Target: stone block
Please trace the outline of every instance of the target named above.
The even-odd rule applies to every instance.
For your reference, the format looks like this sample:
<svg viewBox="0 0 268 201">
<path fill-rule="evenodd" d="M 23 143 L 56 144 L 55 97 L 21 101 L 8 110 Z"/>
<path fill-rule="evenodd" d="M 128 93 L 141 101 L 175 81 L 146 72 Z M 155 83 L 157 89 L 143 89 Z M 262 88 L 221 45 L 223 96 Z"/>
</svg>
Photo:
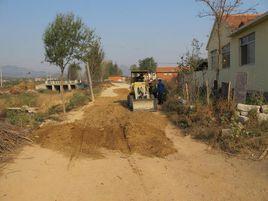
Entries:
<svg viewBox="0 0 268 201">
<path fill-rule="evenodd" d="M 263 113 L 268 114 L 268 105 L 264 105 L 262 106 L 263 112 Z"/>
<path fill-rule="evenodd" d="M 238 118 L 239 122 L 244 123 L 245 123 L 250 119 L 248 117 L 240 115 Z"/>
<path fill-rule="evenodd" d="M 239 113 L 243 116 L 248 116 L 248 112 L 242 111 Z"/>
<path fill-rule="evenodd" d="M 241 104 L 239 103 L 237 106 L 237 108 L 239 111 L 248 112 L 255 109 L 258 111 L 260 110 L 260 106 L 255 105 L 251 105 Z"/>
</svg>

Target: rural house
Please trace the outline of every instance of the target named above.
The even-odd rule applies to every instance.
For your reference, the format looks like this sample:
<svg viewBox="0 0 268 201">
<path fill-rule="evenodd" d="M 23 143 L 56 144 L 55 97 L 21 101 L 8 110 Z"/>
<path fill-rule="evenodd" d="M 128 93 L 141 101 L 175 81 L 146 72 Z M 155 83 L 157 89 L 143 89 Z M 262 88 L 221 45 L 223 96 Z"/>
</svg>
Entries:
<svg viewBox="0 0 268 201">
<path fill-rule="evenodd" d="M 222 53 L 222 66 L 220 67 L 219 86 L 224 82 L 231 82 L 232 88 L 235 88 L 237 82 L 245 86 L 246 92 L 257 91 L 268 93 L 268 12 L 261 14 L 251 14 L 231 15 L 225 19 L 224 25 L 220 31 L 221 35 Z M 213 26 L 207 46 L 208 56 L 208 69 L 205 73 L 205 78 L 211 83 L 216 79 L 217 58 L 218 40 L 216 36 L 216 28 L 215 25 Z M 201 72 L 199 72 L 199 78 L 201 82 L 205 80 L 201 77 Z"/>
<path fill-rule="evenodd" d="M 168 81 L 172 80 L 172 79 L 177 77 L 179 69 L 179 67 L 158 67 L 157 66 L 156 71 L 157 78 L 159 78 L 163 80 Z"/>
</svg>

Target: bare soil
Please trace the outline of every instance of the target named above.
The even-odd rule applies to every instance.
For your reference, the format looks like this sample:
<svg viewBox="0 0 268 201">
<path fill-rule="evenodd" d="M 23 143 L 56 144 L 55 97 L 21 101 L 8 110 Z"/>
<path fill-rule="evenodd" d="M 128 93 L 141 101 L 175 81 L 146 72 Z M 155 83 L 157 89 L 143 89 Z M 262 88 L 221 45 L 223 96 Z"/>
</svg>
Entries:
<svg viewBox="0 0 268 201">
<path fill-rule="evenodd" d="M 230 158 L 211 149 L 206 145 L 183 136 L 178 128 L 167 121 L 165 116 L 159 113 L 133 113 L 124 108 L 125 89 L 114 89 L 112 93 L 120 93 L 118 97 L 109 98 L 106 91 L 106 97 L 98 99 L 93 105 L 84 109 L 75 122 L 47 126 L 36 133 L 37 139 L 41 145 L 25 146 L 12 163 L 6 163 L 1 172 L 0 181 L 0 201 L 30 201 L 34 200 L 43 201 L 101 201 L 105 200 L 118 201 L 175 201 L 179 200 L 188 201 L 230 201 L 234 200 L 243 201 L 267 201 L 268 189 L 268 161 L 253 162 L 236 158 Z M 122 135 L 122 127 L 126 130 L 126 137 Z M 146 126 L 150 130 L 150 134 L 143 130 Z M 101 158 L 93 158 L 95 152 Z M 72 130 L 77 130 L 78 133 L 76 137 Z M 160 137 L 155 135 L 151 132 L 157 132 Z M 162 147 L 155 149 L 154 145 Z M 53 132 L 55 128 L 59 132 Z M 118 84 L 117 88 L 123 87 Z M 94 117 L 97 113 L 99 117 Z M 66 136 L 62 133 L 66 132 Z"/>
<path fill-rule="evenodd" d="M 175 152 L 171 141 L 166 136 L 164 130 L 167 124 L 166 119 L 158 115 L 154 115 L 150 112 L 146 112 L 132 113 L 125 105 L 124 99 L 127 95 L 128 91 L 127 89 L 116 89 L 115 91 L 119 96 L 112 98 L 103 97 L 98 99 L 95 105 L 84 110 L 84 115 L 83 119 L 70 123 L 59 125 L 48 125 L 43 127 L 33 134 L 37 143 L 46 148 L 50 148 L 58 151 L 62 151 L 74 157 L 80 154 L 84 154 L 95 157 L 99 148 L 104 148 L 112 150 L 118 150 L 124 153 L 138 153 L 142 155 L 149 156 L 163 157 Z"/>
</svg>

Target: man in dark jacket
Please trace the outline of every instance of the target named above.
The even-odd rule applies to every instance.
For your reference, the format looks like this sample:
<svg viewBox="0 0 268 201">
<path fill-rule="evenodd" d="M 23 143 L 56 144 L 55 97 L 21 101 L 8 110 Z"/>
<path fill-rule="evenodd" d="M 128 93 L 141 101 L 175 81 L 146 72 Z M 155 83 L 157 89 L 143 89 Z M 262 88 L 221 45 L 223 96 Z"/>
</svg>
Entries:
<svg viewBox="0 0 268 201">
<path fill-rule="evenodd" d="M 158 104 L 161 105 L 163 104 L 164 100 L 165 86 L 160 78 L 158 81 L 157 88 L 157 92 Z"/>
</svg>

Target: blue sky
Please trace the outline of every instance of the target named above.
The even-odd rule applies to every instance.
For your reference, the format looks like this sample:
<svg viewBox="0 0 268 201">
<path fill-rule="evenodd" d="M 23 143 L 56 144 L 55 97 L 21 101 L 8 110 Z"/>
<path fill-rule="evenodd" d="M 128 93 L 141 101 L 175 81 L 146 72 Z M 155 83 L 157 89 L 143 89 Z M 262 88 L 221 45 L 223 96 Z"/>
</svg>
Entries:
<svg viewBox="0 0 268 201">
<path fill-rule="evenodd" d="M 176 63 L 180 55 L 186 51 L 191 41 L 194 37 L 205 43 L 207 42 L 209 32 L 211 28 L 212 20 L 208 18 L 198 18 L 199 11 L 203 9 L 202 5 L 192 0 L 22 0 L 0 0 L 0 66 L 7 65 L 15 65 L 38 70 L 45 70 L 55 68 L 47 63 L 41 64 L 44 59 L 44 51 L 42 39 L 42 35 L 48 23 L 52 21 L 57 13 L 70 11 L 82 18 L 85 23 L 92 28 L 101 36 L 103 45 L 107 59 L 111 59 L 121 65 L 129 65 L 137 62 L 137 60 L 148 56 L 153 56 L 160 65 L 172 63 Z M 260 12 L 268 11 L 268 0 L 256 0 L 260 4 L 256 9 Z M 254 2 L 255 0 L 247 0 L 247 2 Z"/>
</svg>

